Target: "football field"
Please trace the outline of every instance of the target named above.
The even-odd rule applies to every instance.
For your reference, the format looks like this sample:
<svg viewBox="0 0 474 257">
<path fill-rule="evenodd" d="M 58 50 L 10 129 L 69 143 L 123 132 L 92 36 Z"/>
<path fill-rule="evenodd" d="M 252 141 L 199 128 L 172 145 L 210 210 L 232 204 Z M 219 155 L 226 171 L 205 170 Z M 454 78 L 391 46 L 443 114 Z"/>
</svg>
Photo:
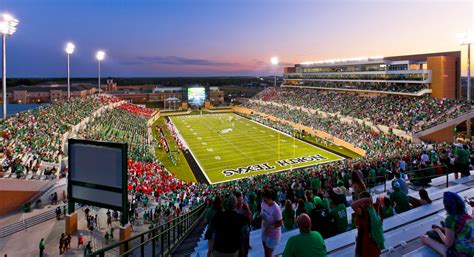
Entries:
<svg viewBox="0 0 474 257">
<path fill-rule="evenodd" d="M 179 116 L 170 117 L 210 183 L 218 183 L 260 174 L 281 171 L 318 164 L 331 162 L 343 159 L 343 157 L 327 151 L 255 122 L 231 113 L 219 114 Z"/>
</svg>

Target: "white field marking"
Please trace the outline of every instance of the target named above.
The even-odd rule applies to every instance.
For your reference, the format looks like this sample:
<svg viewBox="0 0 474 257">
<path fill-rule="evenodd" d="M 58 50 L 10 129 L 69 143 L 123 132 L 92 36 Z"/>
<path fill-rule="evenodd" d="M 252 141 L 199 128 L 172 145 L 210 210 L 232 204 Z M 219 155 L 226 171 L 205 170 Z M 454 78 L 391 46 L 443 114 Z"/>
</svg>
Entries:
<svg viewBox="0 0 474 257">
<path fill-rule="evenodd" d="M 273 152 L 277 154 L 278 150 L 277 148 L 267 144 L 265 145 L 263 142 L 259 145 L 255 146 L 254 147 L 250 141 L 240 141 L 244 145 L 240 148 L 247 152 L 251 151 L 256 153 L 261 152 L 265 150 L 268 152 Z M 217 148 L 218 151 L 229 152 L 233 152 L 233 147 L 226 144 L 213 144 L 206 142 L 211 146 Z M 190 144 L 196 152 L 203 151 L 209 147 L 206 146 L 200 146 L 199 141 L 195 141 Z M 293 146 L 288 143 L 286 143 L 281 147 L 280 152 L 289 152 L 289 151 L 293 152 L 293 150 L 289 150 L 287 149 Z M 320 150 L 317 148 L 313 148 L 303 145 L 301 151 L 309 151 L 313 149 Z"/>
<path fill-rule="evenodd" d="M 215 156 L 214 159 L 219 160 L 221 160 L 221 157 L 219 156 Z"/>
<path fill-rule="evenodd" d="M 265 131 L 261 130 L 260 131 L 260 132 L 265 133 L 267 133 Z"/>
<path fill-rule="evenodd" d="M 195 132 L 192 134 L 196 136 L 198 134 Z"/>
<path fill-rule="evenodd" d="M 205 146 L 208 144 L 205 142 L 200 143 Z"/>
<path fill-rule="evenodd" d="M 311 148 L 315 148 L 322 152 L 329 154 L 331 156 L 335 156 L 339 159 L 331 159 L 327 161 L 317 163 L 317 166 L 318 165 L 326 163 L 340 160 L 345 158 L 338 155 L 328 151 L 324 149 L 313 145 L 298 139 L 295 140 L 297 140 L 311 147 Z M 285 133 L 264 125 L 252 120 L 246 119 L 246 121 L 249 121 L 254 123 L 260 126 L 263 126 L 276 132 L 284 135 L 288 137 L 292 136 Z M 197 161 L 197 162 L 203 171 L 206 177 L 211 184 L 213 184 L 244 178 L 242 177 L 241 177 L 233 179 L 224 180 L 217 182 L 211 182 L 206 172 L 208 172 L 202 168 L 199 161 Z M 278 170 L 271 172 L 265 172 L 267 173 L 271 173 L 285 171 L 291 169 L 291 166 L 287 169 Z M 298 166 L 298 168 L 302 168 L 316 165 L 316 164 L 310 164 L 306 166 Z M 223 169 L 220 167 L 216 168 L 209 169 L 209 171 Z M 192 151 L 190 151 L 194 158 L 197 160 Z M 250 126 L 250 124 L 246 122 L 246 126 Z M 180 118 L 182 117 L 184 116 L 180 116 Z"/>
<path fill-rule="evenodd" d="M 197 137 L 198 140 L 202 140 L 202 137 Z"/>
<path fill-rule="evenodd" d="M 289 168 L 279 170 L 271 171 L 261 171 L 253 173 L 247 173 L 246 176 L 236 177 L 237 178 L 227 179 L 221 180 L 217 182 L 212 182 L 213 185 L 227 182 L 231 181 L 238 180 L 254 176 L 258 175 L 267 174 L 271 174 L 275 173 L 288 171 L 293 169 L 293 167 L 288 167 Z M 296 169 L 302 169 L 308 167 L 310 167 L 316 165 L 316 164 L 311 164 L 307 165 L 294 167 Z M 328 163 L 337 161 L 342 160 L 340 159 L 338 160 L 331 160 L 323 162 L 317 163 L 317 166 L 318 165 L 322 165 Z M 250 174 L 252 175 L 247 175 Z"/>
<path fill-rule="evenodd" d="M 324 149 L 317 146 L 315 146 L 309 143 L 299 139 L 295 138 L 296 141 L 299 141 L 310 146 L 315 147 L 319 149 L 324 152 L 331 154 L 337 155 L 338 156 L 342 159 L 346 159 L 345 158 L 339 155 L 328 151 Z M 257 122 L 250 119 L 246 119 L 249 120 L 251 122 L 253 122 L 261 126 L 263 126 L 276 132 L 287 136 L 293 138 L 292 136 L 288 134 L 270 127 L 263 124 L 261 124 Z"/>
<path fill-rule="evenodd" d="M 274 135 L 270 135 L 270 137 L 274 138 L 276 136 Z"/>
<path fill-rule="evenodd" d="M 213 148 L 208 148 L 207 151 L 209 152 L 213 152 Z"/>
<path fill-rule="evenodd" d="M 259 164 L 264 163 L 269 163 L 272 165 L 277 165 L 276 161 L 280 161 L 275 158 L 274 159 L 275 155 L 271 155 L 272 159 L 269 159 L 265 161 L 261 160 L 263 161 L 259 163 L 244 161 L 248 159 L 244 157 L 235 158 L 237 157 L 231 156 L 226 156 L 227 160 L 223 160 L 218 162 L 212 161 L 212 158 L 207 158 L 202 160 L 207 164 L 203 165 L 208 169 L 212 167 L 215 169 L 220 169 L 222 170 L 226 168 L 221 166 L 228 166 L 232 165 L 234 167 L 241 167 Z M 311 161 L 307 163 L 310 163 L 317 164 L 323 161 L 332 160 L 336 161 L 340 160 L 336 158 L 331 158 L 325 157 L 327 158 L 326 160 L 316 161 Z M 288 157 L 290 158 L 285 158 L 279 159 L 282 160 L 293 159 L 293 157 Z M 297 156 L 294 158 L 298 158 L 306 156 L 307 155 L 302 155 L 304 156 Z M 209 161 L 210 162 L 205 162 L 205 161 Z M 261 156 L 264 157 L 266 156 Z M 276 163 L 271 163 L 274 162 Z"/>
<path fill-rule="evenodd" d="M 255 143 L 255 145 L 264 146 L 266 147 L 260 148 L 251 147 L 250 149 L 245 149 L 245 147 L 240 147 L 245 153 L 249 154 L 249 150 L 252 154 L 260 154 L 259 157 L 272 156 L 272 154 L 277 155 L 278 153 L 271 143 L 273 142 L 263 142 L 259 140 L 257 142 L 253 137 L 246 136 L 241 138 L 246 139 L 241 141 L 248 141 L 248 138 Z M 233 149 L 235 147 L 224 147 L 230 145 L 226 144 L 220 144 L 223 140 L 217 139 L 215 144 L 211 144 L 220 147 L 219 152 L 224 152 L 227 150 Z M 188 141 L 192 146 L 194 151 L 202 158 L 206 158 L 207 154 L 200 153 L 200 151 L 204 147 L 194 146 L 195 141 L 189 140 Z M 312 145 L 308 145 L 301 151 L 310 151 L 316 149 L 321 150 L 321 148 Z M 293 156 L 293 153 L 283 150 L 279 153 L 286 156 Z M 269 149 L 269 153 L 264 156 L 261 155 L 261 149 Z M 253 145 L 246 142 L 241 142 L 245 145 Z M 289 145 L 284 145 L 283 148 L 292 147 Z M 283 134 L 284 137 L 288 137 L 289 135 Z M 254 152 L 257 148 L 259 152 Z M 298 157 L 303 154 L 298 153 Z M 296 142 L 301 143 L 299 140 Z M 204 149 L 208 149 L 205 146 Z M 227 152 L 233 152 L 232 150 Z M 213 137 L 215 135 L 212 133 Z"/>
<path fill-rule="evenodd" d="M 232 142 L 227 139 L 220 134 L 217 134 L 218 136 L 231 145 L 236 149 L 236 151 L 250 159 L 253 159 L 251 160 L 255 161 L 254 159 L 246 155 L 247 154 L 243 152 L 238 148 L 240 147 L 235 146 Z M 211 131 L 211 128 L 205 123 L 200 120 L 199 122 L 204 125 L 207 129 Z"/>
<path fill-rule="evenodd" d="M 293 158 L 293 156 L 297 157 L 301 157 L 306 156 L 317 154 L 321 154 L 322 156 L 338 158 L 339 156 L 332 154 L 334 155 L 325 155 L 324 153 L 316 151 L 312 151 L 309 149 L 306 151 L 299 151 L 299 148 L 297 153 L 293 154 L 293 151 L 284 151 L 280 152 L 280 156 L 283 158 Z M 278 152 L 273 152 L 261 150 L 260 151 L 256 150 L 258 151 L 249 151 L 245 153 L 254 156 L 254 155 L 260 159 L 266 157 L 272 157 L 278 156 Z M 233 155 L 234 151 L 223 151 L 217 150 L 218 153 L 224 154 L 227 156 L 241 156 L 239 155 Z M 210 154 L 204 151 L 200 151 L 198 155 L 204 159 L 208 158 Z"/>
</svg>

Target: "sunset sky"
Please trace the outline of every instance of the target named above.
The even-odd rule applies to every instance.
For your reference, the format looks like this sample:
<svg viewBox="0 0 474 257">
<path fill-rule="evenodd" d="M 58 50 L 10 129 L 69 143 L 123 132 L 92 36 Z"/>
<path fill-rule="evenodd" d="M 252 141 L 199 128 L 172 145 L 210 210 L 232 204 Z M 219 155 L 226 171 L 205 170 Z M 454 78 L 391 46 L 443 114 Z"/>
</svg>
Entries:
<svg viewBox="0 0 474 257">
<path fill-rule="evenodd" d="M 64 47 L 67 41 L 73 41 L 77 48 L 71 60 L 73 77 L 96 77 L 97 64 L 94 57 L 97 50 L 102 49 L 107 53 L 101 69 L 103 76 L 211 76 L 234 75 L 269 75 L 282 70 L 270 65 L 270 57 L 278 56 L 282 66 L 306 61 L 373 56 L 385 56 L 462 50 L 456 38 L 458 33 L 471 30 L 473 26 L 473 1 L 427 1 L 415 0 L 392 1 L 286 0 L 46 0 L 0 0 L 0 12 L 9 12 L 20 20 L 17 33 L 7 39 L 7 77 L 64 77 L 66 73 L 66 58 Z M 466 74 L 466 47 L 463 47 L 463 74 Z"/>
</svg>

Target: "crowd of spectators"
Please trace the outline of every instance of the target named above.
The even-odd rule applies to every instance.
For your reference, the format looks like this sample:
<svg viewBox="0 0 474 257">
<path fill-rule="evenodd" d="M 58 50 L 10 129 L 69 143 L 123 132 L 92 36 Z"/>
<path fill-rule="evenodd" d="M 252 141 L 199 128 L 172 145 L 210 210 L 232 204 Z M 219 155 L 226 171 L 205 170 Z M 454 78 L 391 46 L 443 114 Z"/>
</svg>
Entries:
<svg viewBox="0 0 474 257">
<path fill-rule="evenodd" d="M 143 162 L 128 160 L 128 166 L 129 176 L 128 189 L 130 200 L 130 214 L 132 222 L 138 219 L 142 219 L 150 224 L 157 225 L 164 223 L 175 217 L 187 212 L 204 201 L 205 197 L 208 193 L 208 188 L 196 183 L 185 182 L 177 178 L 160 164 L 148 162 Z"/>
<path fill-rule="evenodd" d="M 393 134 L 386 134 L 379 131 L 373 131 L 368 125 L 357 123 L 345 123 L 336 118 L 312 114 L 304 111 L 301 108 L 291 109 L 285 107 L 269 104 L 265 104 L 254 102 L 246 103 L 246 107 L 256 111 L 257 112 L 267 114 L 285 120 L 310 127 L 314 129 L 324 131 L 336 137 L 365 150 L 368 156 L 382 158 L 387 157 L 400 156 L 419 146 L 411 143 L 406 139 L 397 136 Z"/>
<path fill-rule="evenodd" d="M 126 142 L 128 145 L 128 157 L 133 160 L 151 162 L 155 160 L 156 158 L 154 154 L 152 140 L 149 136 L 149 133 L 147 127 L 147 117 L 139 113 L 131 112 L 130 108 L 119 106 L 118 108 L 114 108 L 106 112 L 101 117 L 94 117 L 87 123 L 85 128 L 78 133 L 79 137 L 92 140 L 119 142 Z"/>
<path fill-rule="evenodd" d="M 155 111 L 152 109 L 148 108 L 133 104 L 128 103 L 124 103 L 117 108 L 124 110 L 125 110 L 132 113 L 141 115 L 149 117 Z"/>
<path fill-rule="evenodd" d="M 359 83 L 341 82 L 337 82 L 331 81 L 333 82 L 323 81 L 306 81 L 299 86 L 322 88 L 332 88 L 336 89 L 357 90 L 385 91 L 389 92 L 406 93 L 415 93 L 427 88 L 427 86 L 422 84 L 410 84 L 406 85 L 406 84 L 395 83 L 391 84 L 385 83 L 365 83 L 361 82 Z"/>
<path fill-rule="evenodd" d="M 273 116 L 327 132 L 367 151 L 367 156 L 354 160 L 346 160 L 288 172 L 260 175 L 215 185 L 185 182 L 177 178 L 158 162 L 153 152 L 154 148 L 146 124 L 150 110 L 127 104 L 112 109 L 95 118 L 90 115 L 99 108 L 117 100 L 106 97 L 80 98 L 19 114 L 1 121 L 2 135 L 1 153 L 8 163 L 27 163 L 36 168 L 35 161 L 56 162 L 62 153 L 60 148 L 62 137 L 71 127 L 87 117 L 91 118 L 83 130 L 77 132 L 80 137 L 102 141 L 127 142 L 129 146 L 128 160 L 131 224 L 140 219 L 149 223 L 151 228 L 189 211 L 202 202 L 207 202 L 210 207 L 207 216 L 209 227 L 205 237 L 211 241 L 209 247 L 215 254 L 244 253 L 248 252 L 248 237 L 250 229 L 262 228 L 265 255 L 269 257 L 279 243 L 281 229 L 288 230 L 298 227 L 303 235 L 291 241 L 283 256 L 291 256 L 291 252 L 297 251 L 300 240 L 317 241 L 343 232 L 355 226 L 362 228 L 358 238 L 356 251 L 364 252 L 363 244 L 379 250 L 383 248 L 383 235 L 367 225 L 430 201 L 425 194 L 420 192 L 421 200 L 407 198 L 403 173 L 415 185 L 426 186 L 433 177 L 450 172 L 461 172 L 463 176 L 467 175 L 473 150 L 466 145 L 438 144 L 429 145 L 412 143 L 395 135 L 374 131 L 363 123 L 344 123 L 336 117 L 325 117 L 309 113 L 298 107 L 293 109 L 276 105 L 251 102 L 245 107 Z M 467 110 L 464 103 L 451 100 L 436 100 L 424 97 L 413 100 L 389 96 L 385 97 L 366 97 L 349 94 L 335 93 L 309 94 L 306 90 L 268 89 L 259 95 L 260 99 L 316 109 L 383 123 L 383 119 L 390 118 L 395 121 L 394 126 L 402 125 L 412 130 L 422 122 L 441 117 L 440 113 L 459 113 Z M 372 203 L 369 189 L 387 179 L 393 179 L 393 193 Z M 294 132 L 290 126 L 254 114 L 253 119 L 289 134 Z M 355 211 L 356 223 L 347 219 L 348 198 L 352 198 L 352 207 Z M 231 229 L 239 232 L 237 240 L 222 240 L 222 235 L 228 235 Z M 367 239 L 367 230 L 380 237 Z M 325 253 L 324 245 L 318 245 L 317 252 Z M 308 231 L 309 227 L 320 235 Z M 430 112 L 426 106 L 432 104 Z"/>
<path fill-rule="evenodd" d="M 31 172 L 36 174 L 42 162 L 57 164 L 63 156 L 62 147 L 63 135 L 85 118 L 89 116 L 99 108 L 117 100 L 115 98 L 91 96 L 84 98 L 71 98 L 70 100 L 23 112 L 18 113 L 5 119 L 0 119 L 0 129 L 1 133 L 0 144 L 0 173 L 5 172 L 10 172 L 16 175 L 17 178 L 22 177 Z"/>
<path fill-rule="evenodd" d="M 370 121 L 374 123 L 410 132 L 417 132 L 437 125 L 448 120 L 472 111 L 471 105 L 467 101 L 452 99 L 440 99 L 427 96 L 417 97 L 390 95 L 371 96 L 348 92 L 339 92 L 309 89 L 295 88 L 268 88 L 258 94 L 257 99 L 295 106 L 303 107 L 341 115 Z"/>
</svg>

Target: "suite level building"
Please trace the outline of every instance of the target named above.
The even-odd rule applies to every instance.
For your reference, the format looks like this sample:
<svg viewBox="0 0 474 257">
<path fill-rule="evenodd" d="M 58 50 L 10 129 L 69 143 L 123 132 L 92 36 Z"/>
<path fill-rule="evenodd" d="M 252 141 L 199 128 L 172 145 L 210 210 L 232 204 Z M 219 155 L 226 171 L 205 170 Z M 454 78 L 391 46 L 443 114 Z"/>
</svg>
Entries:
<svg viewBox="0 0 474 257">
<path fill-rule="evenodd" d="M 284 68 L 284 81 L 282 87 L 305 87 L 336 90 L 353 91 L 359 91 L 367 93 L 414 95 L 429 94 L 434 97 L 445 98 L 459 98 L 461 94 L 461 70 L 460 65 L 461 51 L 445 52 L 387 57 L 374 57 L 306 62 Z"/>
</svg>

